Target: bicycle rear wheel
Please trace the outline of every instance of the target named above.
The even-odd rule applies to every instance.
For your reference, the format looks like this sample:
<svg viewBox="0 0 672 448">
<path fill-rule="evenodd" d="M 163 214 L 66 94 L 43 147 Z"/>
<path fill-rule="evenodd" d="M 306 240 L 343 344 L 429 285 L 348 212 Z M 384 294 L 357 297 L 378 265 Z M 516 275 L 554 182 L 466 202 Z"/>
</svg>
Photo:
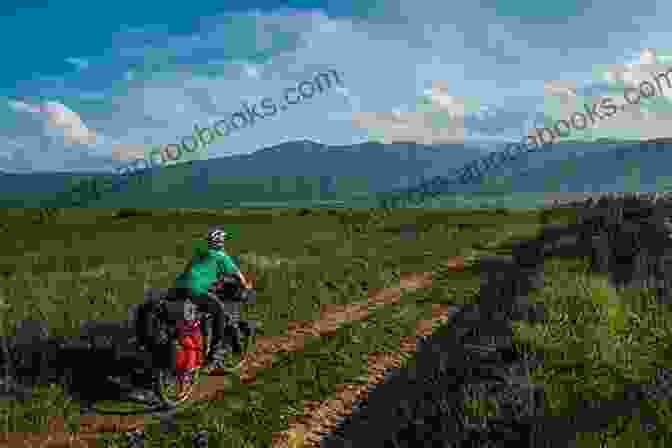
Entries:
<svg viewBox="0 0 672 448">
<path fill-rule="evenodd" d="M 196 369 L 178 372 L 177 369 L 164 366 L 160 368 L 148 366 L 146 370 L 134 376 L 132 371 L 127 378 L 123 377 L 116 381 L 112 378 L 108 379 L 110 383 L 114 384 L 118 394 L 116 399 L 102 400 L 97 401 L 92 407 L 93 412 L 100 414 L 140 414 L 151 411 L 174 408 L 188 402 L 192 396 L 199 377 L 200 372 Z"/>
<path fill-rule="evenodd" d="M 196 358 L 191 358 L 190 362 L 187 358 L 182 358 L 178 364 L 176 356 L 172 358 L 175 362 L 170 361 L 174 368 L 167 369 L 163 369 L 158 373 L 155 384 L 155 391 L 161 400 L 168 405 L 179 405 L 189 400 L 201 375 L 201 369 L 206 358 L 211 340 L 211 327 L 209 317 L 205 314 L 199 314 L 197 317 L 200 324 L 197 331 L 200 335 L 199 349 L 200 353 Z M 179 336 L 174 342 L 174 349 L 177 353 L 187 349 L 180 344 Z M 190 352 L 190 356 L 194 356 L 194 348 L 193 344 Z M 182 369 L 178 370 L 181 362 Z M 195 343 L 192 339 L 191 344 Z"/>
<path fill-rule="evenodd" d="M 160 372 L 158 376 L 155 391 L 163 403 L 172 406 L 183 404 L 191 398 L 195 389 L 200 373 L 199 369 L 195 369 L 186 374 L 180 375 L 173 371 L 168 371 Z"/>
</svg>

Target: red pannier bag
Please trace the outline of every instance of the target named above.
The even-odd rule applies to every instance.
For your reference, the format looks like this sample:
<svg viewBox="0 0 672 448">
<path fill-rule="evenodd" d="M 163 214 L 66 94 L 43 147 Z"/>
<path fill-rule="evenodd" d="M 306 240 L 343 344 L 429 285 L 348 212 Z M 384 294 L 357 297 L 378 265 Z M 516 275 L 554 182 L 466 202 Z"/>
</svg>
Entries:
<svg viewBox="0 0 672 448">
<path fill-rule="evenodd" d="M 200 331 L 198 319 L 193 321 L 178 321 L 177 326 L 178 334 L 176 358 L 176 369 L 179 374 L 183 374 L 188 372 L 201 366 L 204 362 L 203 355 L 203 339 Z"/>
</svg>

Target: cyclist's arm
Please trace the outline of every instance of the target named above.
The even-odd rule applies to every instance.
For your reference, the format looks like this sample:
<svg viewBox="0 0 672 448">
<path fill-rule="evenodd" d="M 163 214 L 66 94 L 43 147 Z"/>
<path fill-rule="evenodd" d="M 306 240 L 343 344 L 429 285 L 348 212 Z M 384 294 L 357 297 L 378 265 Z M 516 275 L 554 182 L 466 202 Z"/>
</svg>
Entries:
<svg viewBox="0 0 672 448">
<path fill-rule="evenodd" d="M 230 273 L 237 276 L 240 280 L 243 286 L 248 289 L 253 286 L 249 283 L 233 260 L 227 255 L 222 256 L 222 265 L 224 269 L 224 272 Z"/>
<path fill-rule="evenodd" d="M 250 289 L 252 286 L 243 275 L 241 271 L 239 269 L 237 273 L 237 274 L 243 285 L 246 289 Z"/>
</svg>

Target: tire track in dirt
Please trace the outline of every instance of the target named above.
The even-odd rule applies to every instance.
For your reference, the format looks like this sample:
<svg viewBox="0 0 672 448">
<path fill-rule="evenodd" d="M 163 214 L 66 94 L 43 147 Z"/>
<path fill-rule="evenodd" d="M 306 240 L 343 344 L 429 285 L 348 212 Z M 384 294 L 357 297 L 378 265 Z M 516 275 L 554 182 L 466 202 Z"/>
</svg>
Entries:
<svg viewBox="0 0 672 448">
<path fill-rule="evenodd" d="M 313 321 L 296 321 L 288 323 L 287 335 L 256 337 L 256 351 L 246 354 L 241 365 L 240 377 L 241 383 L 248 384 L 255 380 L 257 370 L 271 367 L 274 353 L 299 351 L 303 349 L 306 337 L 332 334 L 344 324 L 364 319 L 378 307 L 399 302 L 402 289 L 415 290 L 432 286 L 432 272 L 422 273 L 401 273 L 399 286 L 370 291 L 368 301 L 341 305 L 336 304 L 323 306 L 320 319 Z M 24 433 L 14 432 L 1 435 L 0 446 L 7 447 L 52 448 L 69 447 L 96 447 L 97 433 L 108 432 L 128 432 L 141 429 L 148 423 L 148 417 L 133 415 L 84 415 L 79 418 L 80 430 L 74 435 L 67 432 L 64 417 L 50 417 L 48 424 L 48 431 L 41 433 Z M 210 376 L 203 379 L 194 392 L 193 400 L 218 399 L 227 387 L 229 381 L 226 376 Z M 452 257 L 443 265 L 449 268 L 463 269 L 465 261 L 462 257 Z"/>
<path fill-rule="evenodd" d="M 390 369 L 402 367 L 403 355 L 417 352 L 417 337 L 425 337 L 431 335 L 438 325 L 446 322 L 460 308 L 455 306 L 434 304 L 432 308 L 432 318 L 418 321 L 416 327 L 416 336 L 402 338 L 398 352 L 380 352 L 368 354 L 367 371 L 368 380 L 366 384 L 356 383 L 347 383 L 336 386 L 336 398 L 320 401 L 308 401 L 304 403 L 303 415 L 289 418 L 289 428 L 284 431 L 274 433 L 272 437 L 273 443 L 271 448 L 319 448 L 323 434 L 336 429 L 339 419 L 352 414 L 354 404 L 358 401 L 367 399 L 370 386 L 382 383 Z"/>
</svg>

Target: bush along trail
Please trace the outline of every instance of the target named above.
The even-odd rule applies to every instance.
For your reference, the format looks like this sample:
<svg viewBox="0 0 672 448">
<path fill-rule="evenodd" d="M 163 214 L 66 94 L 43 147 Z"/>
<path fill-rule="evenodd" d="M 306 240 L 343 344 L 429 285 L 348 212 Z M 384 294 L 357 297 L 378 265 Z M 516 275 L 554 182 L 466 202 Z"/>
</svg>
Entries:
<svg viewBox="0 0 672 448">
<path fill-rule="evenodd" d="M 432 283 L 431 273 L 410 273 L 400 275 L 400 286 L 371 292 L 369 301 L 344 305 L 332 305 L 324 307 L 320 320 L 309 322 L 289 322 L 287 335 L 272 337 L 257 337 L 255 350 L 245 355 L 240 371 L 240 383 L 249 384 L 255 381 L 258 371 L 271 367 L 278 353 L 300 351 L 311 337 L 318 337 L 331 334 L 350 322 L 364 320 L 379 307 L 399 302 L 403 290 L 412 290 L 429 287 Z M 145 416 L 84 415 L 79 418 L 80 431 L 75 434 L 66 433 L 64 419 L 55 417 L 49 419 L 49 433 L 6 433 L 0 446 L 14 447 L 37 446 L 43 447 L 72 446 L 97 446 L 97 433 L 112 432 L 130 432 L 142 429 L 149 420 Z M 194 394 L 194 402 L 216 399 L 228 388 L 231 381 L 228 377 L 208 376 L 198 387 Z M 453 260 L 449 260 L 447 264 L 459 270 L 463 267 L 463 259 L 457 257 Z"/>
</svg>

